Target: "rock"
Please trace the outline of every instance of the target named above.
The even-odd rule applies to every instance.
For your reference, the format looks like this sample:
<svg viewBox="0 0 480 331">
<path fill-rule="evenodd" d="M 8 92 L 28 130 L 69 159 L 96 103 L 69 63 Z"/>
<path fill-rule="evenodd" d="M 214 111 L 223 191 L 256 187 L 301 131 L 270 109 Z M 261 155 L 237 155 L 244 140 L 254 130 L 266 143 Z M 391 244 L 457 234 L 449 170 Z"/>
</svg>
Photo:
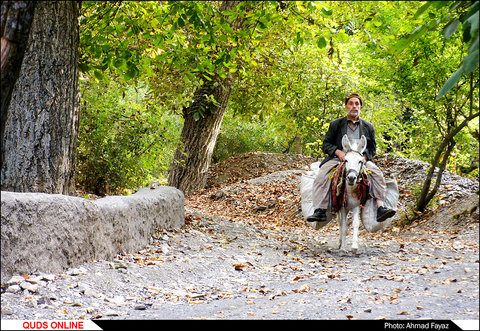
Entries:
<svg viewBox="0 0 480 331">
<path fill-rule="evenodd" d="M 128 267 L 128 266 L 122 262 L 116 262 L 114 263 L 112 262 L 108 265 L 110 265 L 110 268 L 115 269 L 122 269 L 120 268 L 127 269 Z"/>
<path fill-rule="evenodd" d="M 22 276 L 14 275 L 16 276 L 12 276 L 9 281 L 6 282 L 5 285 L 9 285 L 18 284 L 25 280 L 26 279 Z"/>
<path fill-rule="evenodd" d="M 50 306 L 52 304 L 49 298 L 44 296 L 41 297 L 37 300 L 37 304 L 40 305 L 48 305 Z"/>
<path fill-rule="evenodd" d="M 27 290 L 33 293 L 36 293 L 38 291 L 39 285 L 37 284 L 33 284 L 26 281 L 19 283 L 20 288 L 24 289 L 22 290 Z"/>
<path fill-rule="evenodd" d="M 110 310 L 106 310 L 104 314 L 106 316 L 119 316 L 119 312 L 118 314 L 116 311 L 109 309 Z"/>
<path fill-rule="evenodd" d="M 121 305 L 125 304 L 125 298 L 121 296 L 116 296 L 112 298 L 106 298 L 105 300 L 116 305 Z"/>
<path fill-rule="evenodd" d="M 167 254 L 170 250 L 168 244 L 164 243 L 160 245 L 160 250 L 161 248 L 162 253 Z"/>
<path fill-rule="evenodd" d="M 72 276 L 76 276 L 81 275 L 86 273 L 86 270 L 87 269 L 79 267 L 81 268 L 72 268 L 67 270 L 66 273 L 68 275 Z"/>
<path fill-rule="evenodd" d="M 121 252 L 135 251 L 147 245 L 153 234 L 160 229 L 180 228 L 184 223 L 184 194 L 174 187 L 162 186 L 154 189 L 144 188 L 129 196 L 112 196 L 94 200 L 57 194 L 1 192 L 1 226 L 2 230 L 1 249 L 1 279 L 7 279 L 17 273 L 33 274 L 40 271 L 46 273 L 58 273 L 69 267 L 93 260 L 108 259 Z"/>
<path fill-rule="evenodd" d="M 14 285 L 10 285 L 6 290 L 6 292 L 11 293 L 18 293 L 22 292 L 22 288 L 18 285 L 16 284 Z"/>
<path fill-rule="evenodd" d="M 454 241 L 452 244 L 453 249 L 458 250 L 460 250 L 464 248 L 464 246 L 462 242 L 457 240 L 458 241 Z"/>
<path fill-rule="evenodd" d="M 54 281 L 55 279 L 55 275 L 53 274 L 43 274 L 43 273 L 38 276 L 40 276 L 42 280 L 47 281 Z"/>
<path fill-rule="evenodd" d="M 12 307 L 2 307 L 1 312 L 2 315 L 13 315 L 14 313 L 14 311 Z"/>
</svg>

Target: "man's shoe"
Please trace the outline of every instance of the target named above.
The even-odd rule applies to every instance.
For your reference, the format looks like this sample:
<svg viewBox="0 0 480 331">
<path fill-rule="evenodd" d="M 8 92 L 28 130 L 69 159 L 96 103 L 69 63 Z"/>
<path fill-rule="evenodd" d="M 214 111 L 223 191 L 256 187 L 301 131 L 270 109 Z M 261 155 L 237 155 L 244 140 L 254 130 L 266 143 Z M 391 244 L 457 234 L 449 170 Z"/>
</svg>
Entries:
<svg viewBox="0 0 480 331">
<path fill-rule="evenodd" d="M 318 208 L 320 209 L 315 209 L 314 214 L 310 216 L 307 217 L 307 221 L 310 222 L 314 222 L 318 221 L 319 222 L 323 222 L 327 220 L 327 216 L 325 212 L 325 210 Z"/>
<path fill-rule="evenodd" d="M 382 206 L 377 209 L 377 222 L 382 222 L 389 218 L 393 217 L 395 215 L 396 211 L 391 209 L 389 209 L 383 206 Z"/>
</svg>

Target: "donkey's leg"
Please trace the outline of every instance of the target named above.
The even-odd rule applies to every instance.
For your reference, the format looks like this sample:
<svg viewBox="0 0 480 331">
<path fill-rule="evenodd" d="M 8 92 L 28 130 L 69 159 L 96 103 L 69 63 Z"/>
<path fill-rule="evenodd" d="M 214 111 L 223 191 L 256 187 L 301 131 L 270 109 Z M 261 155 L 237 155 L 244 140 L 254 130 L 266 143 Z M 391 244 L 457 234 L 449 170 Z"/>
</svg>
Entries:
<svg viewBox="0 0 480 331">
<path fill-rule="evenodd" d="M 359 213 L 360 215 L 360 209 L 357 205 L 357 207 L 353 208 L 353 233 L 352 244 L 352 248 L 355 252 L 358 248 L 358 233 L 360 222 Z"/>
<path fill-rule="evenodd" d="M 339 216 L 340 236 L 339 249 L 342 250 L 346 250 L 346 243 L 347 223 L 347 216 L 348 212 L 346 208 L 342 208 L 339 212 Z"/>
</svg>

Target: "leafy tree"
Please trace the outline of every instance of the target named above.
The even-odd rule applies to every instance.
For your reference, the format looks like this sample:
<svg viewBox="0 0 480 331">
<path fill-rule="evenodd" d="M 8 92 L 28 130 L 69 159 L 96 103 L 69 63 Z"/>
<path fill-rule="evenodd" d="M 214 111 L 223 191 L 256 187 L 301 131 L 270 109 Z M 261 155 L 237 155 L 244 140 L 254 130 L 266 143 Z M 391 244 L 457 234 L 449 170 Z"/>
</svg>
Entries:
<svg viewBox="0 0 480 331">
<path fill-rule="evenodd" d="M 148 85 L 149 99 L 157 105 L 158 116 L 168 111 L 176 113 L 184 119 L 183 131 L 170 176 L 170 182 L 188 193 L 203 185 L 216 137 L 220 134 L 214 157 L 216 161 L 237 153 L 261 149 L 275 152 L 291 150 L 295 142 L 302 142 L 303 152 L 322 157 L 319 147 L 330 121 L 344 114 L 343 97 L 352 91 L 363 95 L 366 101 L 362 116 L 375 124 L 380 152 L 393 151 L 402 155 L 427 160 L 450 134 L 456 131 L 455 142 L 445 145 L 438 160 L 446 160 L 445 167 L 451 167 L 446 151 L 450 148 L 460 162 L 468 160 L 467 153 L 476 153 L 479 145 L 470 139 L 475 134 L 474 121 L 463 125 L 463 121 L 476 113 L 478 85 L 473 75 L 472 86 L 464 74 L 450 92 L 437 100 L 440 91 L 459 64 L 464 65 L 475 38 L 464 40 L 465 30 L 471 32 L 475 22 L 466 30 L 470 2 L 456 7 L 433 3 L 426 8 L 422 2 L 304 2 L 260 1 L 227 3 L 216 1 L 177 2 L 85 2 L 82 20 L 81 56 L 80 67 L 92 74 L 89 79 L 93 85 L 142 87 Z M 146 142 L 146 135 L 136 130 L 126 131 L 117 125 L 110 132 L 123 132 L 130 136 L 136 131 Z M 420 35 L 411 32 L 419 25 L 427 26 Z M 460 22 L 456 30 L 450 21 L 456 18 Z M 145 100 L 139 106 L 139 112 L 149 101 Z M 92 111 L 90 121 L 94 123 L 95 115 Z M 112 112 L 122 114 L 121 107 Z M 118 154 L 127 160 L 128 154 Z M 447 29 L 451 35 L 444 39 Z M 108 113 L 108 106 L 101 113 Z"/>
<path fill-rule="evenodd" d="M 427 205 L 433 198 L 441 182 L 442 174 L 446 167 L 450 156 L 456 145 L 455 137 L 473 120 L 479 116 L 478 107 L 478 76 L 474 76 L 474 72 L 478 67 L 478 3 L 458 1 L 452 3 L 444 2 L 428 2 L 422 5 L 415 14 L 414 19 L 423 16 L 433 5 L 433 10 L 428 11 L 428 19 L 405 38 L 400 40 L 392 49 L 394 54 L 398 54 L 406 49 L 410 44 L 416 46 L 416 56 L 411 70 L 405 70 L 401 76 L 402 82 L 400 86 L 408 84 L 409 77 L 421 77 L 410 84 L 409 101 L 425 110 L 427 116 L 433 120 L 441 136 L 440 141 L 437 141 L 426 180 L 423 185 L 421 192 L 417 200 L 416 209 L 421 212 L 425 210 Z M 444 38 L 435 36 L 427 36 L 426 31 L 436 31 L 440 25 L 444 25 L 442 33 Z M 451 73 L 450 68 L 454 68 L 459 61 L 461 65 L 450 78 L 446 79 Z M 462 37 L 454 33 L 461 23 L 463 27 Z M 436 166 L 439 168 L 433 188 L 431 186 Z M 422 74 L 412 74 L 418 64 Z M 466 56 L 464 52 L 464 43 L 469 45 Z M 428 59 L 427 64 L 421 65 L 421 59 Z M 447 95 L 448 91 L 454 91 L 452 97 Z M 435 99 L 431 93 L 436 92 Z M 444 8 L 450 3 L 448 10 Z M 443 86 L 438 84 L 440 79 Z M 460 55 L 460 61 L 456 58 Z"/>
<path fill-rule="evenodd" d="M 188 193 L 204 184 L 211 155 L 237 74 L 253 76 L 256 67 L 262 70 L 269 50 L 260 44 L 280 34 L 291 25 L 296 41 L 302 42 L 306 35 L 296 23 L 315 8 L 310 2 L 292 5 L 281 2 L 234 2 L 226 1 L 221 3 L 215 2 L 175 2 L 148 4 L 149 11 L 137 4 L 117 4 L 109 7 L 103 4 L 88 4 L 84 22 L 90 26 L 100 25 L 101 35 L 96 28 L 86 30 L 82 48 L 84 52 L 81 62 L 83 70 L 93 69 L 96 77 L 100 79 L 104 77 L 101 71 L 108 70 L 123 74 L 126 80 L 146 74 L 146 78 L 158 95 L 165 81 L 156 86 L 155 76 L 164 77 L 172 72 L 177 81 L 186 92 L 185 102 L 180 108 L 184 118 L 182 144 L 177 152 L 168 181 Z M 135 42 L 127 46 L 125 42 L 125 37 L 135 36 Z M 288 15 L 290 6 L 296 14 Z M 152 42 L 159 48 L 153 49 Z M 135 32 L 142 31 L 141 37 Z"/>
<path fill-rule="evenodd" d="M 463 27 L 463 41 L 469 44 L 468 53 L 463 59 L 460 67 L 445 83 L 437 95 L 438 100 L 447 93 L 460 79 L 463 74 L 471 74 L 478 68 L 479 46 L 478 26 L 479 24 L 479 3 L 472 1 L 456 1 L 452 2 L 446 1 L 426 1 L 418 10 L 414 16 L 414 19 L 422 16 L 429 8 L 433 7 L 434 11 L 429 11 L 429 17 L 424 24 L 420 25 L 410 34 L 398 42 L 392 49 L 397 54 L 401 53 L 409 44 L 422 37 L 428 31 L 436 31 L 441 23 L 443 26 L 443 34 L 445 39 L 449 39 L 455 32 L 461 23 Z M 446 5 L 451 5 L 446 13 L 443 10 Z"/>
<path fill-rule="evenodd" d="M 164 106 L 155 102 L 152 98 L 148 86 L 129 86 L 123 87 L 113 80 L 107 83 L 90 80 L 81 80 L 81 86 L 83 97 L 83 101 L 80 112 L 79 139 L 76 160 L 76 182 L 81 190 L 99 195 L 129 193 L 132 189 L 147 185 L 153 180 L 160 181 L 164 178 L 172 161 L 174 152 L 179 141 L 181 121 L 178 115 L 172 114 L 164 110 Z M 98 99 L 99 94 L 104 96 Z"/>
</svg>

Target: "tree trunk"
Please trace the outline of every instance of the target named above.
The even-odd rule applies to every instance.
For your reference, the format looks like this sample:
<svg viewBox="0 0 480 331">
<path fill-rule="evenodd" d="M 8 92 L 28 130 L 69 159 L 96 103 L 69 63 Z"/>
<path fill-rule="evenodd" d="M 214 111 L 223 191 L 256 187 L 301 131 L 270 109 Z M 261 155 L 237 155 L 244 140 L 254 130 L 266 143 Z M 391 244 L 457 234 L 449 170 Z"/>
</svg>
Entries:
<svg viewBox="0 0 480 331">
<path fill-rule="evenodd" d="M 17 81 L 25 52 L 28 38 L 34 15 L 35 1 L 2 1 L 1 6 L 1 97 L 0 120 L 0 140 L 1 144 L 0 155 L 0 168 L 2 167 L 4 158 L 4 136 L 7 113 L 15 83 Z"/>
<path fill-rule="evenodd" d="M 230 74 L 225 78 L 221 79 L 218 75 L 214 75 L 195 91 L 192 103 L 191 105 L 183 109 L 184 126 L 181 135 L 181 146 L 177 149 L 171 169 L 169 173 L 168 180 L 169 185 L 174 186 L 182 191 L 187 195 L 205 186 L 207 179 L 207 175 L 216 141 L 228 103 L 235 78 L 235 75 Z M 230 10 L 238 5 L 239 1 L 222 1 L 220 8 L 220 12 Z M 232 22 L 232 28 L 235 30 L 240 28 L 245 19 L 240 16 Z M 215 102 L 208 98 L 213 95 Z"/>
<path fill-rule="evenodd" d="M 420 195 L 417 202 L 416 210 L 420 212 L 424 212 L 428 204 L 433 198 L 438 190 L 440 186 L 444 170 L 445 170 L 449 157 L 456 143 L 452 137 L 451 141 L 446 142 L 448 146 L 445 151 L 440 149 L 439 150 L 436 155 L 429 170 Z M 431 183 L 433 178 L 435 169 L 438 165 L 438 171 L 436 176 L 435 183 L 434 187 L 430 190 Z M 439 166 L 440 159 L 442 159 L 441 163 Z"/>
<path fill-rule="evenodd" d="M 443 171 L 445 170 L 448 159 L 456 143 L 455 142 L 454 138 L 462 129 L 468 125 L 470 121 L 479 116 L 479 112 L 473 113 L 473 106 L 471 103 L 469 116 L 464 119 L 461 124 L 454 129 L 452 128 L 444 138 L 440 144 L 434 157 L 421 191 L 416 203 L 416 210 L 420 212 L 424 212 L 428 204 L 436 193 L 441 183 L 442 175 Z M 434 172 L 442 157 L 443 152 L 443 158 L 438 174 L 437 172 L 436 183 L 431 191 L 430 188 Z M 470 98 L 474 99 L 472 94 L 473 88 L 470 89 Z"/>
<path fill-rule="evenodd" d="M 10 103 L 5 130 L 5 157 L 1 172 L 2 190 L 69 194 L 74 190 L 73 175 L 74 155 L 76 142 L 78 119 L 78 72 L 77 68 L 79 37 L 78 16 L 80 12 L 80 2 L 60 1 L 37 2 L 37 4 L 20 75 L 15 85 Z"/>
<path fill-rule="evenodd" d="M 181 136 L 182 145 L 177 149 L 172 167 L 169 173 L 168 179 L 169 185 L 174 186 L 181 190 L 186 194 L 189 194 L 196 190 L 204 187 L 206 183 L 208 170 L 216 141 L 227 106 L 233 84 L 233 78 L 229 77 L 222 79 L 215 77 L 197 89 L 191 106 L 187 107 L 183 110 L 184 124 Z M 215 103 L 206 98 L 210 95 L 214 95 Z M 195 113 L 203 113 L 197 121 L 195 118 Z"/>
</svg>

